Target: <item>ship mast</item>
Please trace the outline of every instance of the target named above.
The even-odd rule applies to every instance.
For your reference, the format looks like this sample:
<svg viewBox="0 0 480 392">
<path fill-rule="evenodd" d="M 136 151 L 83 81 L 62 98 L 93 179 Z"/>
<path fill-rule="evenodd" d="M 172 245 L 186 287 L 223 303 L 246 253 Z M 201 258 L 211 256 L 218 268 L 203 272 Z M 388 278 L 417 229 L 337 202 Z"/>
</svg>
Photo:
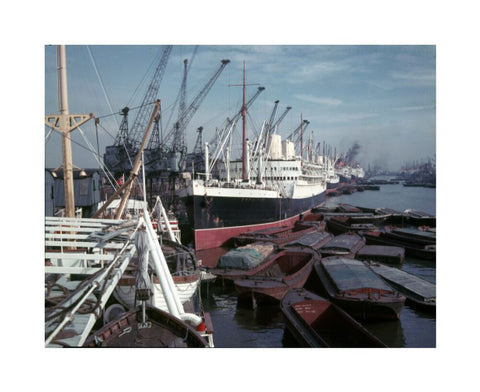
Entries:
<svg viewBox="0 0 480 392">
<path fill-rule="evenodd" d="M 246 180 L 247 178 L 246 161 L 246 117 L 247 113 L 246 98 L 246 92 L 245 69 L 245 62 L 244 60 L 243 75 L 243 96 L 242 115 L 243 125 L 242 148 L 242 180 Z"/>
<path fill-rule="evenodd" d="M 67 76 L 66 69 L 66 54 L 65 45 L 59 45 L 57 48 L 57 70 L 60 111 L 60 115 L 45 115 L 45 124 L 61 132 L 62 138 L 63 171 L 64 175 L 65 211 L 66 217 L 75 217 L 74 189 L 73 182 L 73 168 L 72 159 L 71 140 L 70 133 L 75 129 L 90 119 L 94 117 L 93 113 L 87 114 L 70 114 L 68 104 Z"/>
<path fill-rule="evenodd" d="M 303 158 L 304 154 L 303 151 L 303 116 L 301 113 L 301 144 L 300 148 L 301 160 L 301 165 L 303 165 Z"/>
<path fill-rule="evenodd" d="M 243 85 L 237 85 L 233 84 L 228 86 L 243 86 L 243 100 L 242 105 L 241 112 L 243 123 L 242 148 L 242 180 L 247 180 L 247 153 L 246 120 L 247 114 L 246 91 L 246 85 L 247 87 L 246 81 L 245 60 L 243 63 Z M 263 88 L 259 88 L 259 91 L 263 91 Z M 258 85 L 258 83 L 254 84 L 247 84 L 250 85 Z"/>
</svg>

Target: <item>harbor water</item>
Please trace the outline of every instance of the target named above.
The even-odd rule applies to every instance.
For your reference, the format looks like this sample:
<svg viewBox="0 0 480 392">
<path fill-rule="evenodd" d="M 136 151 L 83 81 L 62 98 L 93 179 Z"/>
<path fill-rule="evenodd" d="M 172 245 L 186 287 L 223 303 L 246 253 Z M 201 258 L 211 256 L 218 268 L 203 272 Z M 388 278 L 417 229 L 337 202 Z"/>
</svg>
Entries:
<svg viewBox="0 0 480 392">
<path fill-rule="evenodd" d="M 203 305 L 206 311 L 210 312 L 214 329 L 214 342 L 216 348 L 275 348 L 296 346 L 289 339 L 284 339 L 284 327 L 283 314 L 278 306 L 259 307 L 254 310 L 237 306 L 237 297 L 234 287 L 223 287 L 219 284 L 205 283 L 202 286 L 202 294 Z M 407 209 L 413 209 L 422 211 L 432 214 L 436 214 L 436 192 L 435 188 L 405 187 L 401 184 L 394 184 L 381 185 L 379 191 L 367 191 L 327 198 L 326 207 L 333 207 L 340 203 L 346 203 L 357 206 L 373 208 L 385 207 L 400 211 Z M 396 321 L 364 323 L 363 325 L 390 347 L 401 348 L 436 348 L 436 315 L 428 314 L 405 305 L 400 315 L 400 319 Z M 406 257 L 401 269 L 436 284 L 436 261 L 423 260 Z"/>
</svg>

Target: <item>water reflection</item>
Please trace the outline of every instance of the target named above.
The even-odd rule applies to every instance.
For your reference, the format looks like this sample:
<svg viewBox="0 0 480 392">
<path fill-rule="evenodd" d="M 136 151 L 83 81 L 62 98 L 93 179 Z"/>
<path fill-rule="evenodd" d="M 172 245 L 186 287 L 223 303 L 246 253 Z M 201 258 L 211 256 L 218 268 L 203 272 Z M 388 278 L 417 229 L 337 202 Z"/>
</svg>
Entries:
<svg viewBox="0 0 480 392">
<path fill-rule="evenodd" d="M 394 321 L 383 322 L 379 322 L 363 323 L 364 327 L 376 336 L 390 348 L 396 348 L 405 347 L 405 338 L 403 329 L 402 324 L 400 320 L 396 320 Z"/>
</svg>

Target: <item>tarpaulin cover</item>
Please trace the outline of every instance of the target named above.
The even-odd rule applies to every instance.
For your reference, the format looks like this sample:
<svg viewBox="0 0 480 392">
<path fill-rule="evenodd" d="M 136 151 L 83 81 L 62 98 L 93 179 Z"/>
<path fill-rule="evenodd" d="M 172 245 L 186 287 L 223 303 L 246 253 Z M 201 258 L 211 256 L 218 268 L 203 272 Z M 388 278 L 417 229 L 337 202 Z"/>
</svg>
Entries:
<svg viewBox="0 0 480 392">
<path fill-rule="evenodd" d="M 318 243 L 325 240 L 327 238 L 332 236 L 329 233 L 325 232 L 312 232 L 301 237 L 287 244 L 290 245 L 297 245 L 308 246 L 312 247 L 316 245 Z"/>
<path fill-rule="evenodd" d="M 330 259 L 326 258 L 321 260 L 321 262 L 332 279 L 340 292 L 349 290 L 365 288 L 380 289 L 392 291 L 391 287 L 386 284 L 381 278 L 362 262 L 358 260 L 345 258 L 340 258 Z"/>
<path fill-rule="evenodd" d="M 325 246 L 323 248 L 327 250 L 328 249 L 342 249 L 349 250 L 353 248 L 361 238 L 360 236 L 353 234 L 342 234 L 337 236 L 332 240 Z"/>
<path fill-rule="evenodd" d="M 255 244 L 250 244 L 245 246 L 234 249 L 221 256 L 217 265 L 217 268 L 223 268 L 247 270 L 251 269 L 262 263 L 269 254 L 273 251 L 274 247 L 272 244 L 257 245 Z"/>
</svg>

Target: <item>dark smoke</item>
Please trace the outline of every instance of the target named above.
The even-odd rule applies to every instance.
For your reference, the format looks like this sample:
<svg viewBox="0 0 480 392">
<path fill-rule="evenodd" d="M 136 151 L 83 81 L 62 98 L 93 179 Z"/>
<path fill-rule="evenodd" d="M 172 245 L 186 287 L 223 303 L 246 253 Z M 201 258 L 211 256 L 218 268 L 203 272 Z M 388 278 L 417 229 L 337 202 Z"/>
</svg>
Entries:
<svg viewBox="0 0 480 392">
<path fill-rule="evenodd" d="M 346 163 L 351 165 L 352 164 L 355 162 L 355 157 L 359 154 L 361 146 L 360 148 L 360 145 L 356 142 L 355 142 L 352 147 L 348 150 L 345 156 L 345 161 Z"/>
</svg>

